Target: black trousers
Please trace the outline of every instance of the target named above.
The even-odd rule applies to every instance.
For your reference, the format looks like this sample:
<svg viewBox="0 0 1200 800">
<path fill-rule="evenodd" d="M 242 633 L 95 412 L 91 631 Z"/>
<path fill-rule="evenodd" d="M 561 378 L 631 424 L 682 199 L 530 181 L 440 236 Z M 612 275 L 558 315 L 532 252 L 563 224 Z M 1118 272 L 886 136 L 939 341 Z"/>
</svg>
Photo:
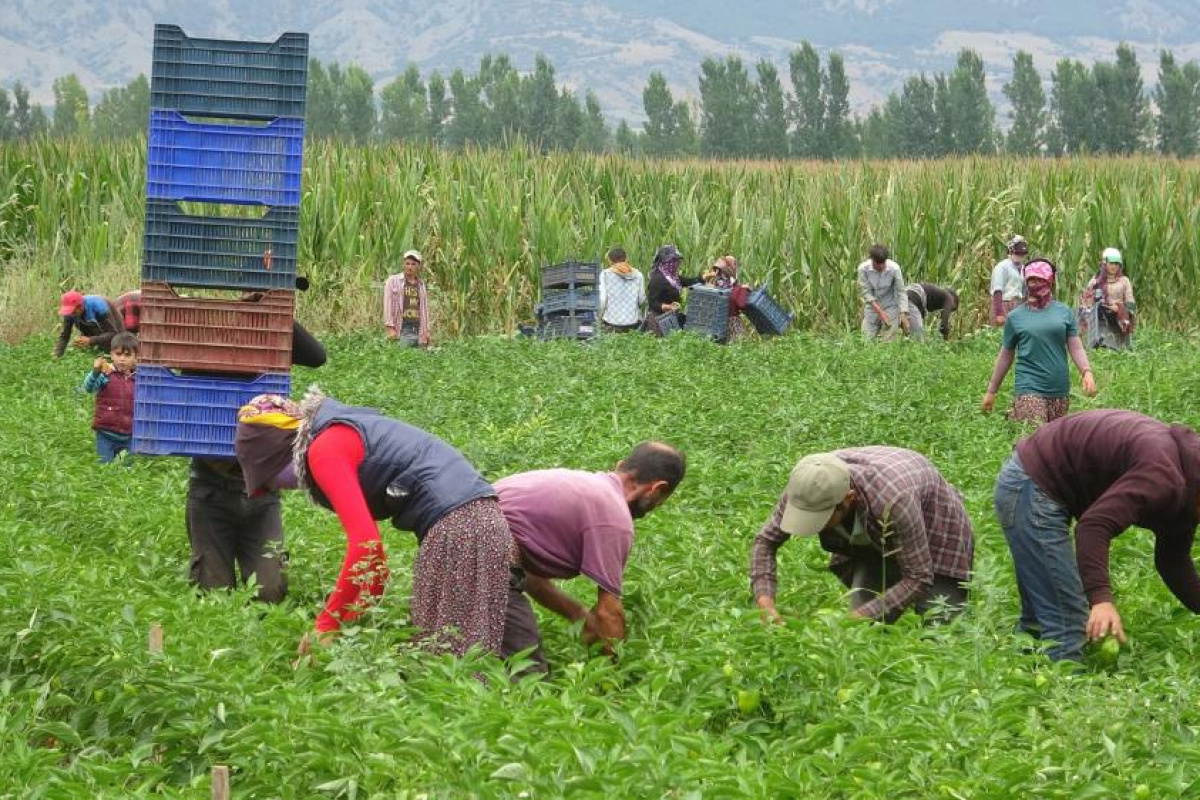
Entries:
<svg viewBox="0 0 1200 800">
<path fill-rule="evenodd" d="M 880 556 L 873 558 L 855 558 L 851 581 L 850 604 L 852 609 L 857 609 L 877 597 L 901 579 L 899 564 L 893 559 Z M 968 600 L 968 592 L 958 579 L 934 573 L 933 586 L 913 604 L 913 610 L 933 622 L 943 621 L 964 611 Z M 903 613 L 902 609 L 887 616 L 885 622 L 894 622 Z"/>
<path fill-rule="evenodd" d="M 286 559 L 280 497 L 275 491 L 256 498 L 247 498 L 241 473 L 223 474 L 199 459 L 193 459 L 186 503 L 186 526 L 191 546 L 190 581 L 203 589 L 231 588 L 237 585 L 236 569 L 244 583 L 254 576 L 258 586 L 260 599 L 266 602 L 280 602 L 287 595 Z"/>
<path fill-rule="evenodd" d="M 548 672 L 549 668 L 541 647 L 541 637 L 536 617 L 524 589 L 526 580 L 524 570 L 517 566 L 510 566 L 510 583 L 501 650 L 502 657 L 507 658 L 525 649 L 534 648 L 529 656 L 534 663 L 530 668 L 531 672 Z"/>
</svg>

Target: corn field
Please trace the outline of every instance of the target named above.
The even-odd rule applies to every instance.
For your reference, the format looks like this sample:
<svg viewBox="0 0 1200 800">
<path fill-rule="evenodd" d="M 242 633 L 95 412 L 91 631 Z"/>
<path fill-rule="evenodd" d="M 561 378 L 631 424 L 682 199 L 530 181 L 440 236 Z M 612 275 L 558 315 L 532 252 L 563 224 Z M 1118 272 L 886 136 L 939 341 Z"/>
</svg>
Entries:
<svg viewBox="0 0 1200 800">
<path fill-rule="evenodd" d="M 1055 161 L 1000 159 L 824 164 L 740 162 L 667 162 L 572 154 L 541 155 L 524 149 L 454 152 L 392 144 L 360 146 L 318 140 L 307 144 L 301 213 L 300 273 L 310 277 L 313 288 L 302 297 L 298 316 L 319 330 L 347 330 L 380 325 L 381 281 L 400 268 L 401 254 L 412 246 L 424 252 L 440 334 L 508 333 L 532 314 L 539 266 L 572 258 L 595 259 L 611 245 L 624 245 L 634 263 L 646 270 L 657 245 L 673 241 L 685 255 L 684 274 L 694 274 L 719 254 L 737 254 L 747 283 L 768 285 L 778 300 L 795 311 L 797 327 L 823 332 L 849 330 L 860 311 L 853 270 L 873 241 L 887 244 L 909 280 L 953 285 L 964 299 L 957 325 L 972 327 L 985 320 L 988 276 L 1010 234 L 1020 233 L 1060 267 L 1059 297 L 1072 305 L 1106 245 L 1123 249 L 1145 323 L 1176 330 L 1196 327 L 1191 312 L 1200 274 L 1194 258 L 1200 249 L 1200 162 L 1144 158 Z M 56 294 L 69 287 L 114 295 L 138 284 L 145 171 L 145 140 L 113 143 L 49 141 L 5 146 L 0 153 L 0 330 L 8 340 L 51 327 Z"/>
</svg>

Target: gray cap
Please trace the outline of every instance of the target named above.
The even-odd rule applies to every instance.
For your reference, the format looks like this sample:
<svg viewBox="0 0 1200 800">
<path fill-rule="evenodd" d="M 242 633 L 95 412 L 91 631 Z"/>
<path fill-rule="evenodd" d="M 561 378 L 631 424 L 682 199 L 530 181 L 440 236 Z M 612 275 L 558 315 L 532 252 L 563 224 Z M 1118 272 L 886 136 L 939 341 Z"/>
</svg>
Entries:
<svg viewBox="0 0 1200 800">
<path fill-rule="evenodd" d="M 800 460 L 792 470 L 786 490 L 786 504 L 779 528 L 790 535 L 809 536 L 816 535 L 824 528 L 836 508 L 844 499 L 851 487 L 849 470 L 845 462 L 831 453 L 820 453 L 807 456 Z"/>
</svg>

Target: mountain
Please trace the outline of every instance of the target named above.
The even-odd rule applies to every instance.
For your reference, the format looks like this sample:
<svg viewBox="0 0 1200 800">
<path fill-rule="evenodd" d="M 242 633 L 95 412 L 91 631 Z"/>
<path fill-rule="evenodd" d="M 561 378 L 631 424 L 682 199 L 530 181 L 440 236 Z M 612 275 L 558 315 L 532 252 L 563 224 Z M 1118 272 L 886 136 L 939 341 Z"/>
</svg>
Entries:
<svg viewBox="0 0 1200 800">
<path fill-rule="evenodd" d="M 749 0 L 740 4 L 707 0 L 474 0 L 347 0 L 331 3 L 219 0 L 2 0 L 0 7 L 0 85 L 23 81 L 38 102 L 51 106 L 53 79 L 74 71 L 95 98 L 101 90 L 149 72 L 154 23 L 173 22 L 193 36 L 268 40 L 287 30 L 309 31 L 311 54 L 325 62 L 356 62 L 374 76 L 378 90 L 413 61 L 425 72 L 475 71 L 483 53 L 508 52 L 518 69 L 531 69 L 535 54 L 544 53 L 554 62 L 563 85 L 595 91 L 610 120 L 642 121 L 641 92 L 650 71 L 662 70 L 677 95 L 696 94 L 698 67 L 703 58 L 737 54 L 750 65 L 761 58 L 773 60 L 786 78 L 788 53 L 802 41 L 811 41 L 823 55 L 834 49 L 845 56 L 855 110 L 861 112 L 880 101 L 912 73 L 949 70 L 960 47 L 972 47 L 983 55 L 994 100 L 1003 105 L 1000 87 L 1008 78 L 1015 50 L 1030 50 L 1046 81 L 1057 58 L 1111 59 L 1118 41 L 1130 42 L 1138 52 L 1147 86 L 1156 84 L 1158 50 L 1169 47 L 1182 60 L 1200 59 L 1200 4 L 1192 0 L 947 0 Z"/>
</svg>

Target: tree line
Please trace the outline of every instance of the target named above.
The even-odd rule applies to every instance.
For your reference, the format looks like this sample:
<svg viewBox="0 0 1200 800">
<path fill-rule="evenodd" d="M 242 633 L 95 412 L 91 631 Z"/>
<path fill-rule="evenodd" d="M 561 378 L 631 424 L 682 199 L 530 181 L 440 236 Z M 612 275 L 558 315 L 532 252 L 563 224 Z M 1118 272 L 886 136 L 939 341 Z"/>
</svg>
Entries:
<svg viewBox="0 0 1200 800">
<path fill-rule="evenodd" d="M 1003 92 L 1010 104 L 1008 130 L 1002 133 L 987 91 L 982 57 L 970 49 L 961 50 L 950 72 L 914 75 L 864 117 L 853 116 L 849 104 L 850 86 L 843 57 L 834 51 L 825 61 L 807 41 L 790 54 L 785 76 L 771 60 L 760 60 L 750 69 L 738 55 L 701 62 L 697 96 L 674 98 L 663 73 L 652 71 L 642 91 L 645 126 L 637 132 L 624 119 L 611 129 L 594 92 L 579 94 L 560 86 L 551 60 L 539 54 L 530 73 L 521 74 L 505 54 L 483 56 L 475 73 L 457 69 L 447 77 L 435 70 L 425 78 L 414 64 L 380 89 L 362 67 L 309 60 L 307 130 L 313 138 L 339 137 L 354 141 L 399 140 L 450 148 L 498 146 L 520 140 L 540 149 L 623 153 L 655 157 L 758 158 L 779 159 L 916 158 L 1003 153 L 1025 156 L 1156 153 L 1188 158 L 1200 150 L 1200 64 L 1178 62 L 1169 50 L 1161 50 L 1157 86 L 1147 91 L 1135 51 L 1124 43 L 1117 47 L 1114 60 L 1087 64 L 1071 59 L 1059 59 L 1049 77 L 1049 92 L 1030 52 L 1018 52 Z M 80 135 L 108 138 L 130 137 L 144 130 L 149 108 L 149 86 L 145 76 L 104 92 L 93 109 L 79 78 L 72 73 L 55 81 L 53 114 L 30 102 L 28 90 L 17 82 L 10 91 L 0 88 L 0 140 Z"/>
</svg>

